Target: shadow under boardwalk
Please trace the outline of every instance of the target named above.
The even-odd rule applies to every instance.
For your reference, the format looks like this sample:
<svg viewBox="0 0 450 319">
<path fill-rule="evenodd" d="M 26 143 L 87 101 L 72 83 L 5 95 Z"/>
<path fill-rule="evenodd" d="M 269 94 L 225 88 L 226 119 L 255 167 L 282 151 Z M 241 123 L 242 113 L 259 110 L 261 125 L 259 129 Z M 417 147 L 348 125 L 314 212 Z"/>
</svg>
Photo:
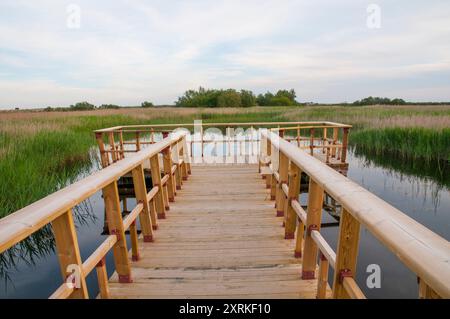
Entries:
<svg viewBox="0 0 450 319">
<path fill-rule="evenodd" d="M 293 257 L 295 240 L 284 240 L 284 229 L 282 225 L 282 218 L 275 216 L 274 202 L 270 200 L 264 182 L 258 174 L 256 165 L 212 165 L 210 166 L 193 166 L 190 178 L 177 193 L 176 202 L 172 203 L 166 219 L 159 221 L 159 229 L 155 233 L 155 242 L 149 243 L 139 242 L 141 260 L 132 263 L 133 284 L 118 284 L 116 272 L 110 279 L 111 298 L 316 298 L 317 280 L 301 280 L 301 260 Z"/>
</svg>

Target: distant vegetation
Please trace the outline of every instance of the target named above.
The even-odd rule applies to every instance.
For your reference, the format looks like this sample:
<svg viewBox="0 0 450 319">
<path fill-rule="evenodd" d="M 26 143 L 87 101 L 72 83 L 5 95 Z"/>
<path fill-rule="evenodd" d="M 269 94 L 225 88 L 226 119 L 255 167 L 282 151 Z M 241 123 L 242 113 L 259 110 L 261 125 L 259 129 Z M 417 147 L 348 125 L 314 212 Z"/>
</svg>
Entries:
<svg viewBox="0 0 450 319">
<path fill-rule="evenodd" d="M 353 105 L 361 106 L 366 105 L 403 105 L 408 104 L 402 99 L 398 98 L 392 99 L 392 100 L 388 98 L 374 97 L 371 96 L 358 101 L 353 102 Z"/>
<path fill-rule="evenodd" d="M 255 96 L 253 92 L 248 90 L 242 90 L 238 91 L 234 89 L 221 90 L 213 89 L 206 89 L 201 87 L 197 90 L 189 90 L 185 92 L 183 96 L 179 97 L 176 102 L 176 106 L 183 107 L 241 107 L 264 106 L 288 106 L 299 105 L 299 103 L 295 100 L 296 94 L 294 89 L 288 90 L 280 90 L 275 94 L 269 92 Z"/>
<path fill-rule="evenodd" d="M 150 107 L 154 107 L 154 104 L 153 103 L 148 101 L 145 101 L 141 103 L 141 107 L 146 108 Z"/>
<path fill-rule="evenodd" d="M 149 101 L 142 102 L 140 106 L 143 108 L 162 107 L 170 107 L 175 106 L 179 107 L 220 108 L 264 106 L 297 106 L 301 107 L 326 106 L 341 106 L 345 107 L 358 106 L 390 105 L 394 106 L 401 105 L 450 105 L 450 102 L 408 102 L 400 98 L 374 97 L 370 96 L 353 102 L 323 104 L 312 102 L 298 102 L 296 93 L 294 89 L 287 90 L 283 89 L 274 93 L 267 91 L 267 93 L 255 95 L 251 90 L 221 89 L 206 89 L 201 87 L 197 90 L 188 90 L 176 100 L 175 105 L 156 105 Z M 97 106 L 85 101 L 79 102 L 69 107 L 47 107 L 41 110 L 46 112 L 57 111 L 61 112 L 72 111 L 83 111 L 125 108 L 115 104 L 104 104 Z M 17 108 L 14 110 L 18 111 L 21 109 Z"/>
</svg>

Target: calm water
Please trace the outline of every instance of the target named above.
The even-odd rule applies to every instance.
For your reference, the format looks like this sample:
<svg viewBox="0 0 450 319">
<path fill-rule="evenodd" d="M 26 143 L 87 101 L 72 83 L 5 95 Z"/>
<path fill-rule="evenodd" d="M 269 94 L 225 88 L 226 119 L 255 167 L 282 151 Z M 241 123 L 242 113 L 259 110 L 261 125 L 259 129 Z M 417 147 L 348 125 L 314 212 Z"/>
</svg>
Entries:
<svg viewBox="0 0 450 319">
<path fill-rule="evenodd" d="M 391 166 L 369 161 L 364 155 L 355 155 L 351 150 L 348 157 L 349 165 L 348 177 L 358 183 L 448 240 L 450 239 L 450 193 L 448 188 L 434 178 L 428 177 L 422 172 L 420 177 L 413 174 L 402 172 L 400 168 L 386 168 Z M 401 264 L 396 257 L 385 248 L 366 230 L 362 229 L 361 233 L 357 280 L 366 295 L 373 298 L 417 298 L 417 280 L 414 274 Z M 37 254 L 34 258 L 34 263 L 15 258 L 15 268 L 5 256 L 0 261 L 0 298 L 46 298 L 58 288 L 61 283 L 60 271 L 56 256 L 53 252 Z M 104 239 L 102 235 L 104 217 L 103 202 L 100 191 L 76 209 L 78 236 L 82 257 L 84 261 L 98 246 Z M 381 268 L 381 289 L 368 289 L 365 283 L 367 276 L 366 269 L 369 264 L 378 264 Z M 338 231 L 337 227 L 322 228 L 322 233 L 335 250 Z M 90 296 L 95 297 L 98 292 L 95 271 L 87 278 Z M 111 251 L 106 257 L 108 272 L 110 276 L 114 270 Z M 335 221 L 328 214 L 324 214 L 324 222 L 330 222 Z M 50 238 L 47 243 L 48 248 L 52 246 Z M 133 202 L 129 200 L 129 208 L 134 206 Z M 98 169 L 95 165 L 87 171 Z M 306 202 L 306 196 L 302 196 L 302 201 Z M 5 271 L 9 278 L 5 279 Z"/>
</svg>

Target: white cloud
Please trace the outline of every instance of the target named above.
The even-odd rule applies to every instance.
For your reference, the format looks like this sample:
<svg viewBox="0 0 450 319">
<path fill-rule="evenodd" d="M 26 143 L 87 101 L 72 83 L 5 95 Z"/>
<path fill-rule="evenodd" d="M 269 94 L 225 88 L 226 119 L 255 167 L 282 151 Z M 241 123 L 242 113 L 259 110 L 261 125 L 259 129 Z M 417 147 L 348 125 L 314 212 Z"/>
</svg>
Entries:
<svg viewBox="0 0 450 319">
<path fill-rule="evenodd" d="M 85 0 L 76 1 L 82 9 L 81 29 L 72 31 L 65 27 L 67 1 L 20 1 L 4 0 L 0 5 L 0 107 L 66 105 L 82 100 L 89 100 L 95 103 L 139 104 L 144 98 L 159 103 L 171 103 L 186 89 L 200 86 L 245 88 L 260 91 L 285 87 L 298 89 L 300 99 L 330 102 L 357 98 L 369 91 L 384 95 L 388 88 L 391 96 L 420 99 L 413 91 L 423 82 L 422 100 L 440 100 L 448 97 L 442 89 L 449 86 L 450 63 L 449 52 L 450 24 L 448 20 L 449 4 L 440 1 L 418 2 L 405 0 L 396 2 L 379 1 L 382 11 L 382 29 L 370 30 L 365 27 L 365 4 L 352 1 L 254 1 L 142 1 L 92 2 Z M 361 83 L 371 79 L 370 88 L 355 87 L 354 82 Z M 387 86 L 382 83 L 395 80 L 399 86 Z M 429 76 L 434 76 L 436 88 L 430 87 Z M 413 76 L 416 82 L 408 83 Z"/>
</svg>

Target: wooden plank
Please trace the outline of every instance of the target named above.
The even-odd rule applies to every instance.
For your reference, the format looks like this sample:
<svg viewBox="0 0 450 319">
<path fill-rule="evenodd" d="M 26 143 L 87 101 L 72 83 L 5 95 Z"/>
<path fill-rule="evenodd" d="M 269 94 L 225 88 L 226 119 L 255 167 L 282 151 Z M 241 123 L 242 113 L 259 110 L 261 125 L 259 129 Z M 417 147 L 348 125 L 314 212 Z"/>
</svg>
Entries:
<svg viewBox="0 0 450 319">
<path fill-rule="evenodd" d="M 284 240 L 284 229 L 280 226 L 280 222 L 273 212 L 273 206 L 267 197 L 263 181 L 257 174 L 258 165 L 239 165 L 235 166 L 193 166 L 189 182 L 180 190 L 176 202 L 172 204 L 170 218 L 161 220 L 157 241 L 150 246 L 140 246 L 140 260 L 132 264 L 134 282 L 128 286 L 118 283 L 117 273 L 110 278 L 111 298 L 250 298 L 254 297 L 269 298 L 316 298 L 317 280 L 300 280 L 301 261 L 293 256 L 294 242 Z M 327 287 L 328 298 L 332 291 Z"/>
</svg>

